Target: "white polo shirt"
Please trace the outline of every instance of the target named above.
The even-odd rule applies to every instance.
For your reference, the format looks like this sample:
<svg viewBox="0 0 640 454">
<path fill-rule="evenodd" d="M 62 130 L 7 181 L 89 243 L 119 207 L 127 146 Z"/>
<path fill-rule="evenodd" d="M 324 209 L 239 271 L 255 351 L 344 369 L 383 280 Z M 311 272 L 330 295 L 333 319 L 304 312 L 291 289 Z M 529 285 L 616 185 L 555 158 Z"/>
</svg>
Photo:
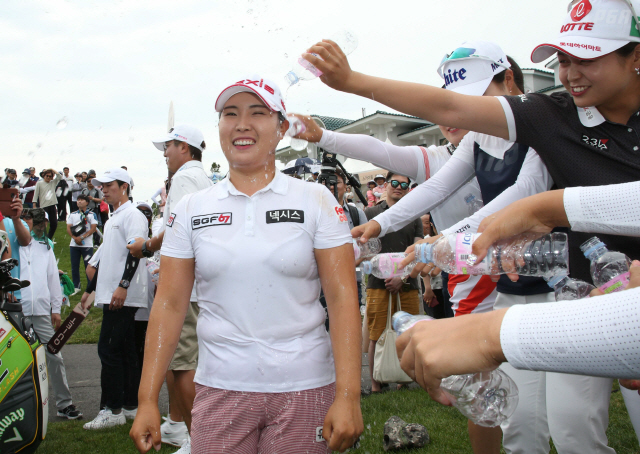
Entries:
<svg viewBox="0 0 640 454">
<path fill-rule="evenodd" d="M 125 268 L 126 260 L 129 251 L 126 247 L 128 242 L 138 237 L 148 239 L 148 222 L 146 218 L 131 202 L 127 201 L 111 214 L 109 221 L 105 226 L 103 236 L 103 243 L 101 249 L 100 267 L 96 289 L 95 305 L 109 305 L 114 291 L 118 286 Z M 147 297 L 148 274 L 146 270 L 146 261 L 142 258 L 128 289 L 124 305 L 131 307 L 147 307 Z"/>
<path fill-rule="evenodd" d="M 31 285 L 20 290 L 24 316 L 44 316 L 60 312 L 62 301 L 62 294 L 56 260 L 53 249 L 32 237 L 30 243 L 26 246 L 20 246 L 20 279 L 30 281 Z"/>
<path fill-rule="evenodd" d="M 334 197 L 324 186 L 301 181 L 276 172 L 275 178 L 267 186 L 250 197 L 238 191 L 228 179 L 208 189 L 184 197 L 170 215 L 161 252 L 163 256 L 188 259 L 195 258 L 195 276 L 200 310 L 197 327 L 200 359 L 194 381 L 205 386 L 245 392 L 284 392 L 304 390 L 324 386 L 336 381 L 330 339 L 324 327 L 325 313 L 319 301 L 320 284 L 314 250 L 332 248 L 351 243 L 347 219 Z"/>
<path fill-rule="evenodd" d="M 191 160 L 182 165 L 173 176 L 171 182 L 171 187 L 166 202 L 163 218 L 164 221 L 162 230 L 164 230 L 172 210 L 185 195 L 193 193 L 210 187 L 214 184 L 209 178 L 204 170 L 202 163 L 196 160 Z M 191 297 L 191 302 L 197 302 L 196 286 L 194 282 Z"/>
<path fill-rule="evenodd" d="M 85 214 L 85 220 L 84 220 L 87 233 L 89 231 L 92 225 L 98 225 L 98 222 L 96 218 L 94 213 L 87 210 Z M 76 211 L 71 213 L 67 219 L 67 225 L 74 226 L 81 222 L 81 215 L 80 211 Z M 83 239 L 83 245 L 78 245 L 72 238 L 70 242 L 70 247 L 93 247 L 93 235 L 89 235 Z"/>
</svg>

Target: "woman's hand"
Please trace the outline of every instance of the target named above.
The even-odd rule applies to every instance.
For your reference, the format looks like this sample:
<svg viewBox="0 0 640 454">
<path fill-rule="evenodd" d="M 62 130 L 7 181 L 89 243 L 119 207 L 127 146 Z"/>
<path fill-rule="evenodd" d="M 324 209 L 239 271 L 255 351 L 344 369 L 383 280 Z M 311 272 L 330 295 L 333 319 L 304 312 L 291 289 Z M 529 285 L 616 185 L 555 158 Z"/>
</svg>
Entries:
<svg viewBox="0 0 640 454">
<path fill-rule="evenodd" d="M 330 449 L 336 451 L 343 452 L 347 449 L 352 447 L 364 429 L 359 396 L 354 397 L 350 396 L 345 396 L 341 390 L 336 389 L 336 397 L 325 417 L 322 435 L 325 439 Z"/>
<path fill-rule="evenodd" d="M 307 50 L 307 52 L 301 56 L 312 64 L 324 74 L 319 79 L 331 88 L 341 91 L 350 92 L 354 77 L 355 73 L 351 70 L 346 56 L 337 44 L 330 40 L 322 40 Z"/>
<path fill-rule="evenodd" d="M 429 393 L 432 399 L 444 405 L 451 405 L 450 399 L 440 387 L 441 380 L 449 375 L 472 373 L 496 369 L 505 360 L 500 344 L 500 328 L 506 309 L 483 314 L 471 314 L 460 317 L 419 322 L 400 336 L 395 342 L 402 369 L 423 388 Z"/>
<path fill-rule="evenodd" d="M 300 114 L 287 114 L 288 117 L 294 117 L 300 120 L 304 124 L 305 128 L 305 132 L 299 134 L 294 137 L 296 138 L 304 140 L 312 143 L 316 143 L 320 141 L 322 137 L 324 130 L 317 124 L 315 120 L 309 116 Z"/>
<path fill-rule="evenodd" d="M 428 237 L 415 243 L 407 248 L 404 253 L 407 255 L 403 261 L 401 262 L 401 266 L 404 267 L 416 260 L 415 251 L 415 244 L 427 243 L 431 244 L 439 240 L 442 235 L 438 235 L 434 237 Z M 428 276 L 431 271 L 434 267 L 432 264 L 426 264 L 421 262 L 416 264 L 412 271 L 410 275 L 412 279 L 413 278 L 417 277 L 419 273 L 421 276 Z"/>
<path fill-rule="evenodd" d="M 158 452 L 161 448 L 160 415 L 157 405 L 150 404 L 140 404 L 133 424 L 130 432 L 130 436 L 139 452 L 144 453 L 148 452 L 152 447 Z"/>
</svg>

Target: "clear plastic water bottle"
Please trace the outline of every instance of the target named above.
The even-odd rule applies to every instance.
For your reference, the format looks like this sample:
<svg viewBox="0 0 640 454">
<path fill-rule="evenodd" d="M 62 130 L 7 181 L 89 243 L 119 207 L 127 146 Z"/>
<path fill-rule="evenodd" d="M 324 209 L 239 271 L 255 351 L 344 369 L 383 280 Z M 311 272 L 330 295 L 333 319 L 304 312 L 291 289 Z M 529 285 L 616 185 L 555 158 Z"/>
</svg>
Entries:
<svg viewBox="0 0 640 454">
<path fill-rule="evenodd" d="M 423 263 L 433 263 L 445 272 L 455 274 L 480 275 L 494 275 L 512 273 L 527 276 L 540 276 L 549 278 L 555 275 L 565 275 L 569 273 L 568 242 L 566 233 L 556 232 L 544 235 L 533 233 L 522 234 L 498 241 L 490 247 L 486 256 L 482 261 L 476 263 L 476 257 L 471 253 L 472 244 L 480 234 L 462 233 L 443 236 L 433 244 L 423 243 L 415 245 L 416 259 Z"/>
<path fill-rule="evenodd" d="M 159 268 L 159 264 L 154 260 L 150 258 L 147 261 L 146 266 L 151 278 L 153 283 L 156 284 L 158 283 L 159 273 L 153 273 Z"/>
<path fill-rule="evenodd" d="M 586 258 L 591 261 L 590 271 L 594 285 L 601 291 L 606 294 L 623 290 L 628 286 L 629 280 L 629 269 L 631 265 L 631 259 L 622 253 L 608 250 L 605 244 L 596 237 L 592 237 L 580 246 Z"/>
<path fill-rule="evenodd" d="M 306 127 L 302 121 L 298 118 L 293 116 L 288 118 L 290 123 L 289 129 L 284 135 L 291 138 L 290 143 L 291 148 L 297 151 L 305 150 L 308 144 L 308 140 L 300 139 L 293 137 L 306 131 Z"/>
<path fill-rule="evenodd" d="M 519 399 L 517 386 L 509 376 L 500 369 L 473 374 L 455 375 L 444 378 L 441 382 L 441 387 L 448 395 L 454 406 L 469 419 L 476 424 L 487 427 L 493 427 L 497 426 L 510 417 L 516 409 Z M 412 315 L 402 310 L 394 314 L 392 318 L 392 324 L 395 331 L 399 335 L 419 322 L 433 320 L 430 316 L 422 315 Z"/>
<path fill-rule="evenodd" d="M 468 215 L 472 215 L 479 210 L 484 206 L 482 200 L 477 198 L 476 196 L 470 193 L 464 198 L 466 205 L 467 203 L 468 211 Z"/>
<path fill-rule="evenodd" d="M 376 278 L 385 279 L 393 277 L 407 277 L 418 262 L 415 261 L 403 268 L 400 268 L 400 263 L 405 259 L 406 255 L 405 253 L 385 253 L 376 255 L 369 261 L 362 262 L 361 267 L 362 271 L 366 274 L 373 274 Z"/>
<path fill-rule="evenodd" d="M 359 242 L 358 239 L 354 239 L 353 242 L 355 258 L 357 260 L 363 258 L 373 257 L 381 251 L 381 241 L 377 238 L 372 238 L 363 244 Z"/>
<path fill-rule="evenodd" d="M 289 86 L 295 85 L 301 81 L 310 80 L 314 79 L 322 75 L 322 72 L 302 57 L 299 57 L 293 67 L 285 76 L 285 80 Z M 348 55 L 354 51 L 358 45 L 358 40 L 355 34 L 349 31 L 344 30 L 332 35 L 329 39 L 335 42 L 341 49 L 345 55 Z"/>
<path fill-rule="evenodd" d="M 565 275 L 557 275 L 548 280 L 547 284 L 554 289 L 555 297 L 556 301 L 562 301 L 575 300 L 589 297 L 591 291 L 595 289 L 593 285 L 581 280 L 571 278 Z"/>
</svg>

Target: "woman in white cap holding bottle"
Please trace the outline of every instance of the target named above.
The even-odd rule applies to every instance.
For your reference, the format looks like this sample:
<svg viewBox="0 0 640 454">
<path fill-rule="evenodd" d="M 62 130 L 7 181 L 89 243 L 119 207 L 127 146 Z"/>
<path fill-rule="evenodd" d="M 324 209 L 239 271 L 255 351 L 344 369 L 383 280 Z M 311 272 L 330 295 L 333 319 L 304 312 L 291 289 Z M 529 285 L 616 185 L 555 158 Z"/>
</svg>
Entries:
<svg viewBox="0 0 640 454">
<path fill-rule="evenodd" d="M 257 76 L 243 79 L 223 90 L 217 101 L 221 147 L 230 165 L 229 178 L 210 188 L 184 197 L 169 215 L 162 251 L 162 265 L 154 308 L 150 316 L 138 413 L 130 434 L 141 453 L 160 445 L 160 418 L 157 401 L 164 374 L 176 343 L 189 299 L 190 283 L 196 278 L 200 310 L 198 320 L 199 360 L 195 378 L 196 392 L 192 415 L 191 446 L 193 454 L 302 452 L 323 453 L 350 448 L 364 428 L 360 407 L 360 324 L 354 268 L 355 264 L 346 216 L 328 189 L 286 177 L 275 169 L 275 149 L 288 127 L 285 107 L 276 84 Z M 324 327 L 324 311 L 318 299 L 322 285 L 332 323 L 331 340 Z"/>
<path fill-rule="evenodd" d="M 640 36 L 636 11 L 640 6 L 639 0 L 582 0 L 571 4 L 558 38 L 535 49 L 532 58 L 536 63 L 558 52 L 560 80 L 568 92 L 550 95 L 524 94 L 519 96 L 489 97 L 466 96 L 422 85 L 380 79 L 351 71 L 345 57 L 332 42 L 320 42 L 309 50 L 322 58 L 308 54 L 304 57 L 323 72 L 322 80 L 333 88 L 370 97 L 402 112 L 420 117 L 432 122 L 471 130 L 518 142 L 535 148 L 558 187 L 622 183 L 640 179 Z M 517 432 L 513 448 L 504 443 L 507 452 L 549 452 L 545 430 L 550 431 L 559 452 L 592 452 L 611 453 L 604 431 L 608 422 L 607 408 L 609 384 L 581 376 L 585 383 L 570 385 L 554 398 L 560 387 L 542 385 L 552 374 L 534 379 L 541 385 L 534 398 L 542 410 L 547 405 L 548 420 L 539 418 Z M 570 232 L 572 276 L 585 280 L 590 280 L 588 263 L 577 248 L 589 235 Z M 640 256 L 640 240 L 604 234 L 602 240 L 609 246 L 630 256 Z M 380 233 L 380 224 L 372 220 L 355 234 L 368 238 Z M 574 400 L 588 394 L 594 398 L 593 405 L 576 410 Z M 592 380 L 601 391 L 587 392 L 586 382 Z M 520 442 L 535 429 L 535 440 L 528 444 Z M 520 388 L 521 408 L 523 395 L 521 383 L 516 379 Z M 446 75 L 460 78 L 460 72 Z"/>
</svg>

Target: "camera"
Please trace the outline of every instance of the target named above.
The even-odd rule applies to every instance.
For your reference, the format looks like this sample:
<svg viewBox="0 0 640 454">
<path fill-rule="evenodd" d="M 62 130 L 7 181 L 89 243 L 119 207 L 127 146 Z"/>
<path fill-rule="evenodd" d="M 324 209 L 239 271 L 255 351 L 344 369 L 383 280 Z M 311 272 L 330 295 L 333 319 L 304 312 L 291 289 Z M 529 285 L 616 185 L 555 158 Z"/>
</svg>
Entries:
<svg viewBox="0 0 640 454">
<path fill-rule="evenodd" d="M 353 175 L 346 171 L 346 170 L 338 160 L 336 154 L 322 150 L 321 170 L 318 176 L 317 182 L 326 186 L 334 195 L 337 201 L 338 197 L 338 189 L 337 191 L 338 178 L 336 171 L 339 167 L 346 180 L 343 182 L 352 186 L 358 197 L 365 206 L 367 205 L 366 199 L 360 190 L 360 183 Z M 343 201 L 339 201 L 341 205 Z"/>
</svg>

